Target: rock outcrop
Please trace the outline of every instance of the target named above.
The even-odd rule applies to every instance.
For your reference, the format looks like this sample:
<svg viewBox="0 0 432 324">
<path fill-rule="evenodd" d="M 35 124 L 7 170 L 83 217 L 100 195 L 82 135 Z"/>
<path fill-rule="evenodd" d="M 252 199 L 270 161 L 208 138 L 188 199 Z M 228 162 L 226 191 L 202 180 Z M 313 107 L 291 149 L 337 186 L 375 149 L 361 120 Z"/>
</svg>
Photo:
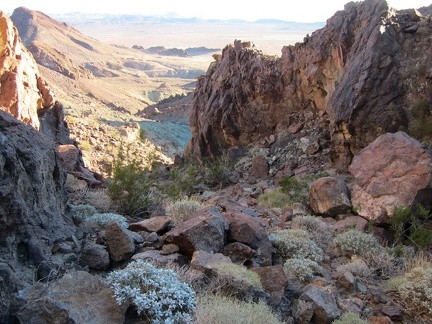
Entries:
<svg viewBox="0 0 432 324">
<path fill-rule="evenodd" d="M 431 46 L 421 35 L 430 35 L 431 27 L 428 20 L 415 10 L 395 11 L 387 6 L 386 0 L 367 0 L 363 2 L 351 2 L 329 19 L 325 27 L 306 37 L 303 43 L 284 47 L 280 58 L 263 54 L 248 42 L 235 41 L 234 45 L 229 45 L 223 50 L 222 57 L 210 65 L 206 75 L 199 79 L 195 93 L 190 119 L 192 138 L 187 147 L 186 154 L 215 157 L 223 150 L 236 146 L 244 146 L 272 134 L 276 135 L 297 125 L 301 115 L 308 111 L 317 116 L 327 116 L 327 127 L 331 134 L 331 155 L 334 165 L 339 169 L 345 170 L 354 155 L 381 134 L 395 131 L 411 122 L 406 113 L 413 104 L 409 99 L 408 92 L 415 93 L 418 98 L 431 91 L 425 75 L 421 76 L 425 89 L 411 89 L 404 82 L 407 72 L 402 67 L 410 66 L 414 59 L 422 64 L 427 61 L 426 56 L 412 52 L 412 46 Z"/>
<path fill-rule="evenodd" d="M 56 275 L 61 272 L 64 266 L 59 259 L 55 259 L 52 254 L 52 247 L 54 243 L 72 239 L 75 229 L 72 220 L 65 216 L 66 196 L 64 185 L 66 174 L 63 170 L 56 149 L 56 144 L 47 137 L 32 127 L 24 124 L 5 112 L 0 110 L 0 256 L 0 270 L 3 278 L 10 278 L 0 282 L 0 288 L 3 299 L 0 308 L 0 323 L 7 318 L 13 299 L 14 293 L 19 289 L 35 280 L 42 280 Z"/>
<path fill-rule="evenodd" d="M 37 65 L 32 55 L 22 44 L 17 30 L 13 25 L 12 21 L 0 10 L 0 109 L 8 112 L 18 119 L 39 129 L 38 110 L 50 107 L 54 104 L 54 100 L 49 88 L 45 81 L 40 77 Z"/>
</svg>

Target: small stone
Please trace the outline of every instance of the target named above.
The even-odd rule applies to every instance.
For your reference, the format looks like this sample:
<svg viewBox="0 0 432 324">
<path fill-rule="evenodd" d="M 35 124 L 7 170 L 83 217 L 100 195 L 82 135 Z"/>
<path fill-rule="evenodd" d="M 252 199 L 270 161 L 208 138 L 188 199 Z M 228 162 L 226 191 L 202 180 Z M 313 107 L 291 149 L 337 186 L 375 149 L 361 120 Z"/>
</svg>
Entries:
<svg viewBox="0 0 432 324">
<path fill-rule="evenodd" d="M 338 279 L 338 283 L 348 292 L 352 292 L 355 290 L 356 280 L 354 276 L 351 272 L 347 271 L 346 270 Z"/>
<path fill-rule="evenodd" d="M 238 242 L 234 242 L 228 244 L 224 246 L 220 252 L 226 256 L 230 257 L 230 258 L 234 263 L 243 265 L 245 262 L 249 260 L 254 256 L 255 252 L 252 248 L 245 244 Z"/>
<path fill-rule="evenodd" d="M 104 246 L 96 244 L 90 243 L 86 244 L 82 250 L 80 260 L 80 265 L 85 267 L 86 266 L 91 269 L 100 270 L 105 270 L 109 267 L 110 263 L 109 253 Z"/>
<path fill-rule="evenodd" d="M 394 321 L 398 321 L 402 320 L 403 314 L 402 316 L 402 312 L 400 308 L 396 306 L 384 306 L 381 310 L 381 312 L 385 315 L 387 315 L 390 319 Z"/>
<path fill-rule="evenodd" d="M 217 265 L 227 263 L 232 263 L 231 258 L 227 257 L 220 253 L 210 253 L 203 251 L 195 251 L 192 257 L 191 262 L 191 268 L 195 270 L 199 270 L 207 275 L 210 275 L 213 268 Z"/>
<path fill-rule="evenodd" d="M 162 246 L 162 251 L 161 249 L 160 254 L 165 255 L 173 254 L 178 252 L 179 251 L 179 247 L 177 245 L 173 244 L 166 244 Z"/>
<path fill-rule="evenodd" d="M 105 230 L 105 238 L 108 245 L 110 255 L 113 260 L 117 262 L 124 260 L 128 258 L 132 255 L 135 250 L 135 246 L 133 240 L 129 234 L 128 231 L 119 226 L 116 222 L 111 222 L 113 223 L 108 224 Z"/>
<path fill-rule="evenodd" d="M 393 324 L 393 321 L 387 316 L 372 316 L 369 320 L 370 324 Z"/>
<path fill-rule="evenodd" d="M 263 178 L 267 176 L 269 171 L 269 167 L 268 163 L 266 159 L 263 155 L 259 154 L 253 158 L 252 165 L 250 172 L 254 177 L 259 178 Z"/>
</svg>

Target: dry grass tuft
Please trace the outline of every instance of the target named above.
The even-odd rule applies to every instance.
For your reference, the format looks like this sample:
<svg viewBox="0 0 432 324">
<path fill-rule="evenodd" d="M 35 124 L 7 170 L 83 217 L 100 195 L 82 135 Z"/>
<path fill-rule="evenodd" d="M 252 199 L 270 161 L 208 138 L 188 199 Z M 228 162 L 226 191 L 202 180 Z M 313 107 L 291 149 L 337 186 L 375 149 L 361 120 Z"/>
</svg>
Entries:
<svg viewBox="0 0 432 324">
<path fill-rule="evenodd" d="M 257 323 L 276 324 L 280 324 L 282 323 L 266 304 L 262 302 L 255 303 L 251 302 L 244 302 L 218 295 L 204 295 L 197 298 L 197 306 L 195 314 L 195 323 L 200 324 L 253 324 Z"/>
</svg>

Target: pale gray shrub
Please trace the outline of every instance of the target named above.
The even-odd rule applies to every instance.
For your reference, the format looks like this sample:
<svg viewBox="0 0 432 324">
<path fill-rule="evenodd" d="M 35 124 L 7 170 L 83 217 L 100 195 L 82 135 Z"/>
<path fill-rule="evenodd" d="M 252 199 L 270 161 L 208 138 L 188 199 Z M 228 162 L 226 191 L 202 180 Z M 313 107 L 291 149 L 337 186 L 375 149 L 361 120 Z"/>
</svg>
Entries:
<svg viewBox="0 0 432 324">
<path fill-rule="evenodd" d="M 167 324 L 186 323 L 191 322 L 191 315 L 196 309 L 195 293 L 188 284 L 181 282 L 178 276 L 174 271 L 167 269 L 159 269 L 141 259 L 131 263 L 124 269 L 111 272 L 107 278 L 108 282 L 113 290 L 116 300 L 119 305 L 127 303 L 135 305 L 138 314 L 151 319 L 152 323 L 156 324 L 163 323 Z"/>
<path fill-rule="evenodd" d="M 295 277 L 302 281 L 308 281 L 312 279 L 316 274 L 321 274 L 323 269 L 320 265 L 314 261 L 309 259 L 301 258 L 293 258 L 289 259 L 285 262 L 283 267 L 286 274 L 290 277 Z"/>
<path fill-rule="evenodd" d="M 95 207 L 91 205 L 85 204 L 81 204 L 83 205 L 69 205 L 69 213 L 74 221 L 79 222 L 81 222 L 95 214 L 97 211 Z"/>
<path fill-rule="evenodd" d="M 420 315 L 424 314 L 429 317 L 432 316 L 432 267 L 416 267 L 405 274 L 402 282 L 398 289 L 400 296 L 405 306 L 412 311 L 416 312 L 416 315 Z"/>
<path fill-rule="evenodd" d="M 294 258 L 301 259 L 299 258 L 309 259 L 314 261 L 319 262 L 323 260 L 323 251 L 314 241 L 310 239 L 310 234 L 303 230 L 285 229 L 283 230 L 275 231 L 274 233 L 270 234 L 269 239 L 273 246 L 279 251 L 281 255 L 284 259 Z"/>
<path fill-rule="evenodd" d="M 183 199 L 174 202 L 170 204 L 165 208 L 166 214 L 176 225 L 181 223 L 189 216 L 198 210 L 202 208 L 202 206 L 200 202 L 196 200 L 192 199 Z"/>
<path fill-rule="evenodd" d="M 347 230 L 348 231 L 338 234 L 333 241 L 333 244 L 341 249 L 342 251 L 347 252 L 354 254 L 362 255 L 368 253 L 384 253 L 386 249 L 384 249 L 373 235 L 362 232 L 354 229 Z"/>
<path fill-rule="evenodd" d="M 93 222 L 98 224 L 103 227 L 107 226 L 109 223 L 116 222 L 120 227 L 124 228 L 128 228 L 128 223 L 125 217 L 121 215 L 112 213 L 96 213 L 89 217 L 84 220 L 86 222 Z"/>
</svg>

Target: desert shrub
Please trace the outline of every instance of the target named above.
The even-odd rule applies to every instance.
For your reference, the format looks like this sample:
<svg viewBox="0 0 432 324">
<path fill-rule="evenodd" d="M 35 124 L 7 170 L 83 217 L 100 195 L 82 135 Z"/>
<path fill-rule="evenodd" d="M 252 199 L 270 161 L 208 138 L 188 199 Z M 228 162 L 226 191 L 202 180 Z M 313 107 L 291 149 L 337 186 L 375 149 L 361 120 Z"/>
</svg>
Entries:
<svg viewBox="0 0 432 324">
<path fill-rule="evenodd" d="M 219 278 L 228 282 L 233 281 L 241 282 L 243 284 L 252 287 L 256 289 L 263 289 L 260 279 L 259 275 L 255 272 L 251 271 L 240 265 L 232 263 L 221 263 L 214 267 L 214 268 Z"/>
<path fill-rule="evenodd" d="M 197 192 L 196 188 L 200 181 L 200 174 L 199 169 L 194 165 L 192 164 L 187 166 L 184 165 L 175 167 L 171 169 L 168 175 L 168 181 L 166 181 L 160 189 L 164 194 L 173 199 L 177 199 L 182 196 L 189 196 Z"/>
<path fill-rule="evenodd" d="M 142 128 L 140 128 L 139 133 L 139 137 L 141 141 L 145 141 L 148 136 L 148 134 L 146 130 Z"/>
<path fill-rule="evenodd" d="M 411 112 L 414 118 L 418 119 L 422 119 L 430 115 L 431 113 L 429 109 L 429 100 L 424 98 L 415 102 L 411 110 Z"/>
<path fill-rule="evenodd" d="M 89 141 L 85 140 L 84 140 L 79 143 L 79 148 L 84 151 L 88 151 L 90 150 L 92 146 Z"/>
<path fill-rule="evenodd" d="M 308 232 L 301 230 L 287 229 L 275 231 L 274 233 L 270 234 L 269 239 L 273 246 L 279 251 L 281 255 L 284 259 L 295 258 L 306 258 L 315 261 L 319 262 L 323 260 L 323 251 L 314 241 L 310 239 L 310 235 Z"/>
<path fill-rule="evenodd" d="M 281 187 L 281 191 L 289 196 L 292 202 L 296 202 L 307 203 L 309 198 L 309 194 L 308 189 L 309 187 L 307 182 L 299 180 L 294 177 L 282 176 L 278 182 Z"/>
<path fill-rule="evenodd" d="M 229 178 L 234 166 L 232 162 L 228 161 L 226 154 L 222 154 L 219 158 L 212 160 L 200 161 L 191 157 L 187 158 L 178 165 L 171 168 L 167 176 L 167 180 L 159 189 L 170 198 L 177 199 L 182 196 L 190 196 L 198 192 L 203 185 L 211 187 L 223 187 L 230 183 Z"/>
<path fill-rule="evenodd" d="M 331 243 L 332 239 L 332 234 L 328 229 L 326 224 L 321 220 L 315 216 L 308 215 L 304 216 L 298 216 L 293 219 L 291 223 L 291 229 L 297 229 L 304 230 L 311 234 L 314 240 L 321 248 L 326 247 Z"/>
<path fill-rule="evenodd" d="M 189 216 L 196 211 L 202 208 L 201 204 L 198 200 L 187 198 L 189 199 L 184 199 L 176 201 L 171 203 L 165 208 L 166 214 L 175 224 L 179 224 L 183 222 L 185 218 Z"/>
<path fill-rule="evenodd" d="M 253 324 L 257 323 L 278 324 L 283 324 L 272 311 L 270 307 L 263 302 L 254 303 L 254 302 L 239 301 L 239 300 L 218 295 L 206 295 L 204 296 L 200 296 L 197 301 L 197 306 L 195 314 L 195 322 L 198 324 L 229 324 L 233 323 L 238 324 Z"/>
<path fill-rule="evenodd" d="M 190 321 L 196 305 L 195 298 L 195 293 L 187 284 L 180 281 L 176 273 L 168 269 L 158 269 L 149 263 L 139 260 L 129 264 L 125 269 L 114 271 L 109 274 L 107 279 L 114 292 L 115 297 L 118 304 L 132 304 L 136 309 L 138 315 L 146 317 L 154 323 L 178 323 Z"/>
<path fill-rule="evenodd" d="M 398 288 L 397 288 L 406 311 L 412 314 L 416 314 L 418 316 L 432 319 L 432 268 L 430 267 L 417 267 L 412 269 L 403 276 Z"/>
<path fill-rule="evenodd" d="M 78 223 L 79 223 L 97 213 L 97 211 L 95 207 L 91 205 L 85 204 L 81 205 L 68 205 L 69 211 L 69 213 L 74 221 Z"/>
<path fill-rule="evenodd" d="M 430 246 L 432 243 L 432 231 L 424 226 L 425 221 L 430 220 L 429 210 L 420 205 L 417 205 L 414 211 L 409 207 L 402 207 L 396 206 L 394 209 L 392 218 L 390 219 L 391 225 L 391 229 L 395 232 L 396 244 L 400 242 L 414 246 L 419 249 Z"/>
<path fill-rule="evenodd" d="M 341 265 L 336 268 L 337 273 L 343 273 L 348 271 L 352 273 L 355 276 L 362 279 L 368 279 L 372 276 L 372 272 L 371 270 L 364 260 L 362 259 L 355 258 L 354 260 L 345 264 Z"/>
<path fill-rule="evenodd" d="M 333 324 L 366 324 L 370 323 L 366 320 L 360 318 L 357 314 L 349 312 L 348 312 L 344 314 L 340 318 L 334 321 L 333 320 Z"/>
<path fill-rule="evenodd" d="M 108 192 L 112 200 L 117 206 L 121 213 L 133 216 L 143 217 L 148 213 L 156 202 L 156 198 L 151 195 L 150 186 L 151 188 L 151 181 L 147 175 L 148 171 L 146 166 L 143 167 L 138 161 L 134 159 L 129 163 L 125 163 L 125 155 L 120 151 L 119 155 L 113 165 L 113 177 L 109 183 L 108 188 Z"/>
<path fill-rule="evenodd" d="M 317 230 L 321 230 L 326 226 L 324 222 L 318 218 L 314 216 L 308 215 L 304 216 L 298 216 L 293 219 L 291 223 L 291 228 L 296 229 L 302 229 L 310 232 L 313 231 Z"/>
<path fill-rule="evenodd" d="M 333 242 L 335 246 L 339 247 L 342 251 L 347 252 L 354 254 L 362 255 L 369 252 L 376 253 L 384 253 L 385 251 L 374 236 L 354 229 L 350 229 L 348 231 L 338 234 L 335 238 Z"/>
<path fill-rule="evenodd" d="M 305 258 L 294 258 L 286 260 L 283 266 L 285 272 L 289 277 L 293 277 L 297 278 L 301 281 L 308 281 L 313 278 L 315 274 L 320 274 L 322 271 L 322 267 L 318 265 L 315 261 Z"/>
<path fill-rule="evenodd" d="M 271 191 L 267 191 L 258 197 L 258 201 L 259 205 L 264 206 L 271 208 L 284 208 L 290 206 L 292 203 L 292 201 L 288 195 L 278 190 L 273 190 Z"/>
<path fill-rule="evenodd" d="M 116 222 L 119 226 L 124 228 L 128 228 L 128 223 L 125 217 L 121 215 L 112 213 L 96 213 L 91 216 L 84 219 L 84 222 L 93 222 L 103 227 L 113 222 Z"/>
</svg>

